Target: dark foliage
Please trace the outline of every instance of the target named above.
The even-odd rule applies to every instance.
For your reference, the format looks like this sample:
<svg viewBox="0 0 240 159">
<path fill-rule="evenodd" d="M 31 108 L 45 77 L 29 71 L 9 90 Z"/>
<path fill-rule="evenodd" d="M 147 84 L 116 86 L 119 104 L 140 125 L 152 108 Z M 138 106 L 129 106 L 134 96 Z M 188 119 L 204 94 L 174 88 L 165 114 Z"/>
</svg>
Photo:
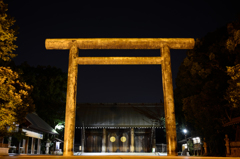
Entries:
<svg viewBox="0 0 240 159">
<path fill-rule="evenodd" d="M 239 109 L 233 107 L 233 106 L 227 98 L 230 95 L 226 93 L 229 86 L 230 75 L 227 72 L 227 67 L 234 67 L 240 63 L 240 39 L 239 22 L 233 22 L 224 27 L 220 28 L 213 32 L 209 33 L 204 37 L 196 40 L 196 43 L 194 49 L 187 52 L 187 56 L 184 60 L 180 67 L 176 82 L 177 87 L 175 93 L 176 112 L 181 115 L 178 116 L 184 124 L 189 126 L 193 131 L 195 135 L 199 135 L 204 138 L 208 145 L 212 155 L 224 155 L 225 151 L 224 138 L 225 133 L 231 134 L 232 130 L 228 128 L 224 128 L 223 124 L 230 121 L 232 118 L 240 115 Z M 185 122 L 182 114 L 184 114 L 187 122 Z"/>
<path fill-rule="evenodd" d="M 57 124 L 64 121 L 65 113 L 65 108 L 67 80 L 67 74 L 61 71 L 63 70 L 60 69 L 55 67 L 47 66 L 40 66 L 34 67 L 30 66 L 25 62 L 18 67 L 19 71 L 23 71 L 21 76 L 24 80 L 24 81 L 28 83 L 34 87 L 33 90 L 32 97 L 36 106 L 36 113 L 46 122 L 51 126 L 54 128 Z"/>
</svg>

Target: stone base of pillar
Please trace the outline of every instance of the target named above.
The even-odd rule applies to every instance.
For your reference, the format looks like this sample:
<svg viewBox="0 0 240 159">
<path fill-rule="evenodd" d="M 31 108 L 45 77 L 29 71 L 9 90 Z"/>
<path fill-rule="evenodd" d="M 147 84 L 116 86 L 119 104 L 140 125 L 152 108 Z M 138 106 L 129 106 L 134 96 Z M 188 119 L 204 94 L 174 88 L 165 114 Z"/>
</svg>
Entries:
<svg viewBox="0 0 240 159">
<path fill-rule="evenodd" d="M 106 153 L 106 147 L 103 146 L 102 148 L 102 152 L 100 153 Z"/>
<path fill-rule="evenodd" d="M 31 154 L 35 154 L 35 143 L 36 139 L 34 138 L 32 138 L 31 150 Z"/>
<path fill-rule="evenodd" d="M 134 152 L 134 146 L 130 146 L 130 152 Z"/>
<path fill-rule="evenodd" d="M 105 153 L 106 151 L 106 130 L 107 129 L 103 128 L 103 132 L 102 145 L 102 153 Z"/>
<path fill-rule="evenodd" d="M 40 154 L 41 152 L 41 139 L 38 139 L 37 152 L 37 154 Z"/>
</svg>

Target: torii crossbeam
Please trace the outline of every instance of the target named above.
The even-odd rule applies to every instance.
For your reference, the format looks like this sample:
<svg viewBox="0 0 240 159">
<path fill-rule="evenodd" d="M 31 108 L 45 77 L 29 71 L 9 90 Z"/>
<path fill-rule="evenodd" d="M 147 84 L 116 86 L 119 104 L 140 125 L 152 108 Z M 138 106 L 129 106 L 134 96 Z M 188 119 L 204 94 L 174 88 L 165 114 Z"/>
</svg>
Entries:
<svg viewBox="0 0 240 159">
<path fill-rule="evenodd" d="M 69 58 L 68 75 L 67 90 L 66 109 L 65 120 L 64 143 L 63 156 L 73 156 L 73 145 L 75 130 L 76 100 L 77 82 L 78 65 L 157 65 L 162 64 L 162 77 L 164 100 L 164 104 L 165 120 L 166 130 L 167 152 L 168 156 L 177 156 L 176 122 L 175 121 L 174 99 L 173 95 L 172 74 L 171 68 L 170 49 L 193 49 L 196 41 L 192 38 L 80 38 L 76 39 L 46 39 L 45 44 L 46 49 L 50 50 L 55 49 L 59 50 L 63 50 L 70 49 Z M 78 49 L 161 49 L 161 56 L 153 57 L 78 57 Z"/>
</svg>

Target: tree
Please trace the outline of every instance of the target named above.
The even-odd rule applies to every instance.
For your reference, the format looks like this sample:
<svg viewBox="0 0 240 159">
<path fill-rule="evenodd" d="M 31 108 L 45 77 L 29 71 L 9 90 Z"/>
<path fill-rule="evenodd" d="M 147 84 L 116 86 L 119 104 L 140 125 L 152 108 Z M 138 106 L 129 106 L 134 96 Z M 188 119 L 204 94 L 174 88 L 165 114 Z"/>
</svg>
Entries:
<svg viewBox="0 0 240 159">
<path fill-rule="evenodd" d="M 5 61 L 9 61 L 13 58 L 17 56 L 17 55 L 12 52 L 18 47 L 14 44 L 14 40 L 15 42 L 17 38 L 15 35 L 17 34 L 17 27 L 13 28 L 15 29 L 9 28 L 13 26 L 16 20 L 14 20 L 14 18 L 6 14 L 6 12 L 8 9 L 8 5 L 6 4 L 4 4 L 3 0 L 0 0 L 0 47 L 0 59 L 2 59 Z"/>
<path fill-rule="evenodd" d="M 209 146 L 211 153 L 215 155 L 224 155 L 225 150 L 224 141 L 224 134 L 228 132 L 222 125 L 227 122 L 229 122 L 232 118 L 240 115 L 240 110 L 233 106 L 239 101 L 228 102 L 239 97 L 239 91 L 236 87 L 237 80 L 231 80 L 230 76 L 235 77 L 239 75 L 236 70 L 240 67 L 236 64 L 240 64 L 240 48 L 238 44 L 240 44 L 240 26 L 238 21 L 231 23 L 224 27 L 220 28 L 213 32 L 209 33 L 204 37 L 196 40 L 196 43 L 194 49 L 187 52 L 187 56 L 184 60 L 179 69 L 178 75 L 176 80 L 175 99 L 178 111 L 182 110 L 188 123 L 194 127 L 195 135 L 199 135 L 203 138 L 205 138 Z"/>
<path fill-rule="evenodd" d="M 19 132 L 15 132 L 16 124 L 21 124 L 25 122 L 25 118 L 27 114 L 33 112 L 35 107 L 31 98 L 31 94 L 33 87 L 28 85 L 24 82 L 22 82 L 20 78 L 18 73 L 14 71 L 9 67 L 0 66 L 0 137 L 8 135 L 13 135 L 17 136 L 22 135 L 21 128 Z M 9 61 L 17 55 L 12 52 L 18 47 L 14 43 L 16 40 L 17 28 L 13 29 L 11 27 L 15 24 L 15 19 L 6 14 L 7 8 L 7 4 L 4 4 L 3 0 L 0 0 L 0 61 Z M 5 66 L 10 63 L 3 63 Z"/>
<path fill-rule="evenodd" d="M 66 95 L 67 85 L 67 74 L 63 72 L 62 71 L 62 70 L 58 68 L 49 66 L 36 66 L 38 67 L 29 66 L 26 62 L 18 66 L 19 72 L 21 72 L 21 76 L 24 81 L 32 85 L 33 85 L 34 88 L 32 93 L 32 97 L 36 106 L 36 113 L 46 122 L 51 126 L 54 128 L 58 123 L 60 123 L 64 122 L 65 112 Z"/>
<path fill-rule="evenodd" d="M 227 74 L 232 78 L 228 80 L 229 86 L 226 93 L 225 98 L 228 102 L 228 106 L 232 109 L 231 110 L 235 112 L 234 110 L 240 108 L 240 64 L 238 64 L 236 65 L 231 67 L 227 67 Z M 231 120 L 231 117 L 228 118 Z M 232 111 L 231 115 L 233 113 Z M 237 116 L 236 114 L 235 116 Z"/>
<path fill-rule="evenodd" d="M 240 115 L 240 114 L 237 113 L 239 112 L 234 110 L 239 109 L 240 105 L 240 62 L 237 58 L 234 64 L 235 64 L 234 66 L 227 66 L 227 74 L 232 78 L 228 80 L 228 82 L 229 86 L 226 93 L 225 98 L 228 102 L 227 106 L 229 107 L 231 111 L 231 115 L 236 116 Z M 240 51 L 239 47 L 240 41 L 240 23 L 239 21 L 235 23 L 230 23 L 228 26 L 228 31 L 232 36 L 227 40 L 226 45 L 230 53 L 239 53 Z M 231 116 L 230 115 L 229 120 L 231 120 Z"/>
<path fill-rule="evenodd" d="M 26 84 L 27 83 L 21 82 L 19 81 L 19 77 L 17 73 L 12 71 L 8 66 L 8 68 L 4 67 L 0 67 L 0 136 L 4 136 L 15 130 L 16 126 L 16 124 L 21 124 L 26 121 L 25 120 L 27 113 L 35 111 L 34 110 L 33 99 L 30 97 L 33 87 Z"/>
<path fill-rule="evenodd" d="M 193 150 L 194 152 L 194 146 L 192 140 L 188 139 L 187 144 L 188 150 L 191 156 L 192 155 L 194 154 Z"/>
</svg>

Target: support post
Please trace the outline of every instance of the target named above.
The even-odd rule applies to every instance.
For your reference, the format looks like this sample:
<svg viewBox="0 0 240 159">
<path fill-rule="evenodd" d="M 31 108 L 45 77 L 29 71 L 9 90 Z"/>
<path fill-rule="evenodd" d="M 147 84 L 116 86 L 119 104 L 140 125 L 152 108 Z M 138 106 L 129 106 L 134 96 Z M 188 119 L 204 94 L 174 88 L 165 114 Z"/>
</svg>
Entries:
<svg viewBox="0 0 240 159">
<path fill-rule="evenodd" d="M 85 137 L 85 129 L 84 124 L 83 122 L 82 133 L 82 138 L 81 143 L 82 147 L 81 151 L 82 149 L 82 153 L 84 153 L 84 149 Z"/>
<path fill-rule="evenodd" d="M 156 128 L 154 126 L 153 139 L 153 149 L 154 147 L 156 152 Z"/>
<path fill-rule="evenodd" d="M 31 154 L 34 154 L 35 148 L 35 141 L 36 139 L 32 137 L 31 150 Z"/>
<path fill-rule="evenodd" d="M 25 142 L 25 154 L 28 154 L 28 146 L 29 138 L 28 136 Z"/>
<path fill-rule="evenodd" d="M 161 49 L 161 55 L 163 59 L 162 64 L 162 81 L 163 85 L 164 105 L 165 118 L 166 132 L 167 152 L 168 157 L 169 156 L 177 156 L 177 147 L 176 128 L 175 113 L 174 106 L 174 102 L 173 89 L 172 80 L 171 61 L 170 54 L 170 50 L 168 46 L 163 46 Z"/>
<path fill-rule="evenodd" d="M 107 129 L 103 128 L 103 132 L 102 145 L 102 153 L 105 153 L 106 151 L 106 130 Z"/>
<path fill-rule="evenodd" d="M 21 150 L 24 150 L 20 153 L 25 153 L 25 148 L 26 144 L 25 146 L 26 142 L 26 139 L 23 139 L 22 141 L 22 145 L 23 149 Z"/>
<path fill-rule="evenodd" d="M 40 154 L 41 150 L 41 139 L 38 139 L 37 152 L 37 154 Z"/>
<path fill-rule="evenodd" d="M 18 148 L 18 152 L 16 153 L 20 154 L 21 141 L 19 141 Z"/>
<path fill-rule="evenodd" d="M 70 49 L 69 57 L 68 74 L 67 90 L 66 105 L 65 122 L 64 139 L 64 143 L 63 156 L 73 156 L 74 135 L 75 133 L 75 125 L 76 107 L 77 81 L 78 65 L 75 60 L 78 56 L 78 48 L 75 42 L 73 44 Z"/>
<path fill-rule="evenodd" d="M 8 143 L 8 147 L 12 146 L 11 145 L 12 137 L 9 137 Z"/>
<path fill-rule="evenodd" d="M 134 152 L 134 128 L 131 128 L 131 139 L 130 152 Z"/>
</svg>

